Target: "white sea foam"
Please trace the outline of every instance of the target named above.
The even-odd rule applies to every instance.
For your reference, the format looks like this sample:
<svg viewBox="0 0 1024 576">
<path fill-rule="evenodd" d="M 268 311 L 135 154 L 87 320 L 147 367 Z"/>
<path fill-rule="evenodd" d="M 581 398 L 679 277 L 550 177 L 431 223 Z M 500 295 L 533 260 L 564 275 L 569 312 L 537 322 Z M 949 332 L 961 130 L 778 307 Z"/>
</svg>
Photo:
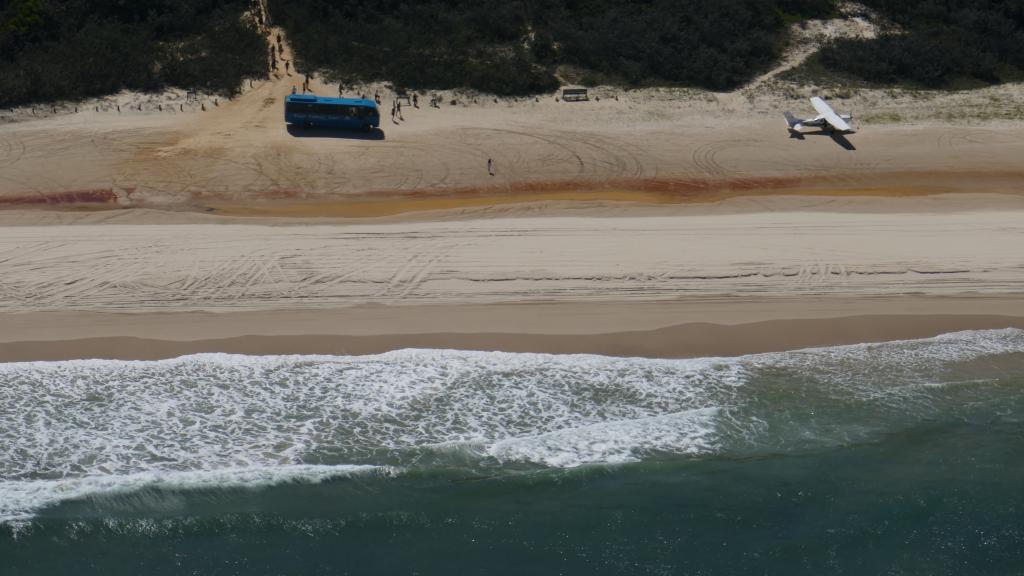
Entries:
<svg viewBox="0 0 1024 576">
<path fill-rule="evenodd" d="M 308 356 L 254 357 L 210 353 L 152 362 L 94 360 L 0 364 L 0 516 L 10 519 L 66 499 L 113 490 L 181 482 L 181 488 L 225 481 L 237 485 L 261 485 L 283 477 L 313 478 L 353 470 L 349 465 L 409 467 L 444 457 L 443 446 L 473 446 L 478 458 L 559 467 L 634 461 L 655 454 L 710 454 L 760 442 L 786 425 L 802 438 L 851 436 L 842 426 L 843 415 L 863 403 L 903 410 L 915 402 L 929 403 L 927 384 L 948 379 L 949 365 L 1024 350 L 1024 330 L 960 332 L 933 339 L 815 349 L 723 359 L 664 360 L 461 351 L 407 350 L 362 357 Z M 792 418 L 831 410 L 838 415 L 828 431 L 817 421 L 778 422 L 779 414 Z M 770 388 L 779 377 L 801 383 L 789 396 Z"/>
<path fill-rule="evenodd" d="M 91 476 L 50 480 L 0 481 L 0 523 L 15 523 L 30 519 L 33 511 L 64 501 L 100 496 L 108 496 L 150 489 L 186 489 L 191 490 L 237 488 L 255 488 L 291 482 L 304 483 L 318 483 L 331 479 L 369 474 L 392 475 L 397 470 L 387 467 L 341 465 L 336 466 L 295 465 L 291 466 L 242 468 L 213 470 L 169 472 L 153 471 L 122 475 Z"/>
<path fill-rule="evenodd" d="M 727 405 L 742 377 L 736 364 L 710 360 L 662 361 L 575 356 L 408 350 L 367 357 L 250 357 L 210 353 L 157 362 L 87 361 L 23 363 L 0 365 L 0 489 L 23 494 L 5 505 L 7 516 L 106 486 L 138 486 L 148 476 L 238 469 L 259 470 L 315 464 L 407 465 L 419 461 L 423 448 L 460 443 L 484 446 L 484 457 L 569 467 L 587 462 L 616 461 L 654 449 L 689 453 L 697 446 L 710 451 L 714 443 L 712 415 L 671 432 L 651 424 L 668 415 Z"/>
<path fill-rule="evenodd" d="M 750 369 L 755 370 L 767 366 L 782 368 L 809 375 L 830 385 L 833 393 L 858 397 L 863 400 L 888 399 L 895 403 L 904 403 L 908 398 L 917 397 L 921 385 L 942 385 L 944 381 L 963 381 L 962 375 L 949 372 L 957 366 L 987 357 L 1024 352 L 1024 330 L 1012 329 L 965 331 L 944 334 L 932 338 L 804 349 L 790 352 L 756 355 L 742 359 Z"/>
<path fill-rule="evenodd" d="M 556 467 L 573 467 L 590 463 L 623 463 L 637 461 L 647 454 L 659 452 L 694 455 L 713 452 L 717 446 L 715 440 L 715 419 L 719 411 L 716 407 L 682 413 L 623 421 L 604 422 L 537 435 L 498 441 L 489 446 L 487 453 L 502 461 L 516 461 L 537 462 Z"/>
<path fill-rule="evenodd" d="M 704 360 L 670 361 L 443 351 L 403 351 L 370 357 L 253 357 L 222 355 L 200 355 L 159 362 L 87 361 L 6 365 L 0 371 L 5 385 L 0 394 L 0 415 L 10 426 L 0 433 L 5 441 L 0 451 L 4 478 L 125 474 L 149 470 L 187 470 L 282 464 L 321 463 L 401 463 L 401 452 L 422 446 L 456 442 L 487 443 L 727 405 L 742 371 L 738 364 Z"/>
</svg>

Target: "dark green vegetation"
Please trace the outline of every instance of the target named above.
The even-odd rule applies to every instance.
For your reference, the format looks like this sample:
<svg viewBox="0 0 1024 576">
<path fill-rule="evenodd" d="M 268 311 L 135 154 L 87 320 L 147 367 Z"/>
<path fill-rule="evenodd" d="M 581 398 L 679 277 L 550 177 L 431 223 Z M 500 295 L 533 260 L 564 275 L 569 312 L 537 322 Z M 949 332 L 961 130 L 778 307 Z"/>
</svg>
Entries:
<svg viewBox="0 0 1024 576">
<path fill-rule="evenodd" d="M 301 71 L 325 71 L 329 78 L 344 82 L 384 80 L 409 88 L 473 88 L 506 96 L 554 90 L 562 80 L 627 85 L 681 85 L 720 90 L 738 87 L 775 62 L 785 42 L 787 24 L 808 18 L 827 17 L 836 10 L 832 0 L 384 0 L 268 0 L 272 18 L 287 30 Z M 244 16 L 252 0 L 0 0 L 0 106 L 103 95 L 123 89 L 155 90 L 173 86 L 231 94 L 245 78 L 266 75 L 268 47 L 253 23 Z M 825 48 L 813 64 L 820 73 L 839 74 L 878 84 L 906 83 L 925 87 L 956 87 L 1024 78 L 1024 2 L 1013 0 L 863 0 L 900 29 L 873 40 L 839 40 Z"/>
<path fill-rule="evenodd" d="M 838 40 L 821 52 L 821 62 L 828 70 L 844 72 L 870 82 L 884 84 L 909 83 L 933 88 L 952 87 L 1019 79 L 1024 68 L 1024 2 L 1016 0 L 862 0 L 866 4 L 893 22 L 900 29 L 873 40 Z"/>
<path fill-rule="evenodd" d="M 442 88 L 469 87 L 499 94 L 528 94 L 557 88 L 556 69 L 563 64 L 584 71 L 584 82 L 588 76 L 630 85 L 653 84 L 680 84 L 715 89 L 732 89 L 771 65 L 784 45 L 786 22 L 830 14 L 833 0 L 441 0 L 368 2 L 353 0 L 269 0 L 269 10 L 274 23 L 285 27 L 297 56 L 299 70 L 326 70 L 339 81 L 386 80 L 411 88 Z"/>
<path fill-rule="evenodd" d="M 122 89 L 154 90 L 170 86 L 204 89 L 229 94 L 238 89 L 244 77 L 264 77 L 268 66 L 266 43 L 253 23 L 243 20 L 243 12 L 252 5 L 248 0 L 0 0 L 0 106 L 68 98 L 73 99 L 110 94 Z"/>
</svg>

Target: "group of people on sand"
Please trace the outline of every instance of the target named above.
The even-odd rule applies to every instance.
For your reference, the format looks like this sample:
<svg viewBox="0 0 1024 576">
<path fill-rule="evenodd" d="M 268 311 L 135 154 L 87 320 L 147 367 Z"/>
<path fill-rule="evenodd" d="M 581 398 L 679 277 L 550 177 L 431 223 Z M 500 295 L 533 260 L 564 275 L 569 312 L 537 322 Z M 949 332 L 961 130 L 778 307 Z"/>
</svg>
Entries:
<svg viewBox="0 0 1024 576">
<path fill-rule="evenodd" d="M 395 93 L 392 100 L 391 113 L 392 122 L 397 125 L 401 121 L 405 121 L 402 112 L 402 104 L 401 100 L 405 98 L 410 101 L 415 108 L 419 108 L 418 103 L 418 96 L 415 92 L 410 96 L 400 95 Z M 488 156 L 486 166 L 489 176 L 495 176 L 494 160 Z M 383 102 L 379 90 L 374 93 L 374 101 L 379 105 Z M 436 95 L 431 101 L 431 105 L 435 106 Z M 342 92 L 341 86 L 339 86 L 339 97 Z M 365 100 L 365 94 L 361 97 Z"/>
<path fill-rule="evenodd" d="M 401 121 L 405 121 L 402 111 L 402 104 L 401 99 L 405 98 L 412 102 L 413 107 L 418 108 L 418 96 L 415 92 L 411 96 L 401 96 L 397 93 L 395 93 L 392 100 L 391 113 L 392 122 L 397 125 Z M 490 176 L 495 176 L 494 164 L 493 159 L 489 157 L 486 163 L 487 171 Z M 304 94 L 309 90 L 310 76 L 306 74 L 302 85 Z M 379 106 L 382 102 L 382 98 L 379 90 L 375 90 L 374 96 L 374 100 Z M 343 84 L 339 84 L 338 91 L 340 97 L 342 97 L 344 90 Z M 436 95 L 431 102 L 432 106 L 436 105 Z M 296 87 L 292 86 L 292 94 L 296 94 Z M 361 99 L 366 99 L 366 94 L 360 94 Z"/>
<path fill-rule="evenodd" d="M 283 57 L 283 44 L 281 35 L 279 32 L 276 37 L 276 49 L 272 43 L 269 49 L 269 53 L 272 71 L 277 72 L 278 68 L 277 60 L 279 56 L 283 62 L 286 74 L 290 74 L 290 62 Z"/>
</svg>

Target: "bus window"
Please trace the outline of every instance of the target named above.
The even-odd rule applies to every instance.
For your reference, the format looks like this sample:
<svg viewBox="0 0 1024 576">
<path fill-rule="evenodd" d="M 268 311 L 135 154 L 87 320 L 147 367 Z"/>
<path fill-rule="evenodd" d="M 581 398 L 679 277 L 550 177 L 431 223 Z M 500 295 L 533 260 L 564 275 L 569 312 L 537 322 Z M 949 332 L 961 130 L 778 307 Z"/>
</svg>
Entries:
<svg viewBox="0 0 1024 576">
<path fill-rule="evenodd" d="M 312 105 L 305 103 L 301 103 L 289 102 L 286 107 L 287 112 L 295 114 L 307 114 L 311 112 Z"/>
</svg>

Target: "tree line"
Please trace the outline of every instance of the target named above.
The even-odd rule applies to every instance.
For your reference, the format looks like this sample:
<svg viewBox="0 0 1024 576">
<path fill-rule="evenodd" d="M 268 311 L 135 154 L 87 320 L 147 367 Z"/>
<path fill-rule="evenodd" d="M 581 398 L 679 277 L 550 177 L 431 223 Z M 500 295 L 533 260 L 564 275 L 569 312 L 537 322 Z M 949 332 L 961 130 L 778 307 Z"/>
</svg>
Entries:
<svg viewBox="0 0 1024 576">
<path fill-rule="evenodd" d="M 787 24 L 809 18 L 829 17 L 837 8 L 833 0 L 341 0 L 267 0 L 272 20 L 287 30 L 300 72 L 323 71 L 333 80 L 347 82 L 382 80 L 413 89 L 471 88 L 503 95 L 533 94 L 557 89 L 559 72 L 571 70 L 586 83 L 607 82 L 628 86 L 679 85 L 718 90 L 735 89 L 772 65 L 785 45 Z M 151 91 L 174 86 L 224 93 L 236 92 L 245 78 L 266 76 L 269 47 L 252 20 L 242 17 L 254 0 L 0 0 L 0 106 L 105 95 L 124 89 Z M 941 88 L 964 78 L 989 83 L 1024 77 L 1024 3 L 1019 0 L 861 0 L 896 25 L 876 39 L 840 39 L 823 48 L 820 59 L 830 69 L 878 83 L 909 83 Z"/>
<path fill-rule="evenodd" d="M 559 84 L 555 74 L 559 66 L 570 65 L 624 85 L 671 84 L 717 89 L 732 89 L 769 67 L 783 47 L 787 20 L 828 15 L 835 9 L 832 0 L 419 0 L 381 0 L 374 2 L 350 0 L 268 0 L 272 20 L 287 30 L 300 71 L 323 70 L 339 82 L 385 80 L 407 88 L 471 88 L 503 95 L 530 94 L 552 90 Z"/>
<path fill-rule="evenodd" d="M 268 67 L 268 51 L 266 42 L 252 21 L 243 18 L 243 13 L 251 7 L 251 0 L 0 0 L 0 106 L 107 95 L 125 89 L 152 91 L 172 87 L 206 90 L 226 94 L 238 90 L 244 78 L 265 77 Z"/>
<path fill-rule="evenodd" d="M 822 50 L 822 63 L 829 68 L 872 82 L 884 84 L 910 83 L 932 88 L 953 86 L 964 81 L 990 83 L 1022 78 L 1024 69 L 1024 3 L 1020 0 L 903 0 L 896 2 L 889 0 L 861 0 L 894 23 L 895 29 L 886 31 L 877 39 L 839 39 Z"/>
</svg>

